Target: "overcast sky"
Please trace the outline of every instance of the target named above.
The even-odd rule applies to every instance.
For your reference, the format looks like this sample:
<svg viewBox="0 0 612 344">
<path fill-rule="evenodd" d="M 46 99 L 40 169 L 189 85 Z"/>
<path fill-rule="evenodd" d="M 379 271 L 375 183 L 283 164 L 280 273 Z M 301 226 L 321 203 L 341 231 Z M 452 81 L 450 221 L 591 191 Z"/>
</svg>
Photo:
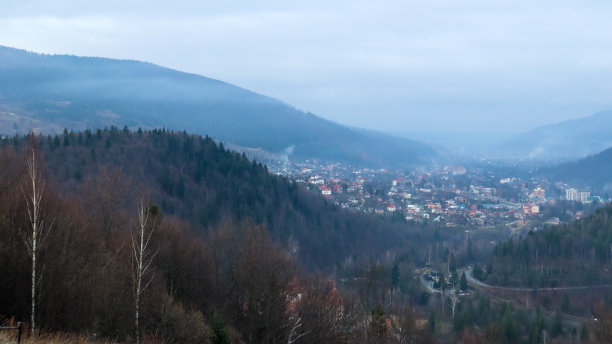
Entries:
<svg viewBox="0 0 612 344">
<path fill-rule="evenodd" d="M 344 124 L 396 132 L 419 130 L 518 132 L 543 124 L 584 116 L 612 107 L 612 1 L 517 0 L 337 1 L 181 1 L 72 0 L 34 1 L 3 1 L 0 13 L 0 44 L 45 53 L 82 55 L 141 60 L 222 80 L 281 100 L 298 108 Z"/>
</svg>

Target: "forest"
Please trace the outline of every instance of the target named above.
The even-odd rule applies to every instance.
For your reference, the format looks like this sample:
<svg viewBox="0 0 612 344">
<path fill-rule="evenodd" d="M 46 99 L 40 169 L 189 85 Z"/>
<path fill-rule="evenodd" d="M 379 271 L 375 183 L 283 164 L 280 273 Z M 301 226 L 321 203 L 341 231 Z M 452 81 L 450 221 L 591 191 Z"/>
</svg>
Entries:
<svg viewBox="0 0 612 344">
<path fill-rule="evenodd" d="M 608 270 L 612 265 L 612 207 L 608 205 L 598 209 L 591 215 L 583 219 L 556 226 L 549 226 L 541 231 L 531 231 L 525 238 L 513 239 L 498 243 L 495 247 L 491 271 L 486 279 L 492 283 L 508 286 L 549 287 L 612 284 L 612 279 L 609 275 Z"/>
<path fill-rule="evenodd" d="M 131 130 L 113 127 L 102 130 L 63 133 L 55 136 L 17 136 L 0 139 L 0 264 L 0 322 L 12 317 L 34 327 L 34 334 L 73 333 L 94 341 L 162 343 L 480 343 L 606 342 L 611 336 L 612 300 L 605 291 L 584 293 L 529 294 L 527 306 L 511 295 L 494 295 L 467 285 L 463 268 L 473 266 L 473 276 L 491 285 L 542 287 L 610 283 L 606 273 L 612 259 L 610 207 L 604 208 L 581 220 L 490 245 L 500 234 L 483 232 L 466 237 L 465 233 L 428 223 L 418 225 L 387 218 L 344 211 L 317 194 L 310 192 L 284 177 L 270 174 L 265 166 L 224 147 L 210 138 L 165 130 Z M 441 272 L 437 287 L 455 293 L 426 291 L 421 280 L 421 270 L 433 268 Z M 600 322 L 566 320 L 572 314 L 582 318 L 597 316 Z M 37 250 L 31 249 L 33 232 L 40 233 Z M 34 211 L 35 188 L 41 194 L 35 217 Z M 34 280 L 36 309 L 32 318 L 32 284 Z M 33 255 L 38 263 L 32 270 Z"/>
<path fill-rule="evenodd" d="M 323 199 L 301 189 L 286 178 L 270 174 L 262 164 L 249 160 L 242 154 L 226 150 L 221 143 L 217 144 L 211 138 L 159 130 L 133 132 L 112 127 L 106 130 L 87 131 L 75 133 L 66 131 L 63 135 L 40 137 L 37 144 L 49 175 L 49 183 L 59 192 L 68 195 L 95 197 L 105 225 L 113 227 L 111 212 L 133 206 L 144 192 L 153 199 L 165 215 L 181 218 L 204 232 L 227 220 L 240 221 L 247 219 L 265 226 L 273 239 L 294 250 L 308 269 L 326 269 L 354 255 L 366 257 L 389 248 L 389 243 L 400 245 L 407 240 L 419 237 L 422 231 L 399 224 L 390 224 L 373 217 L 345 212 Z M 24 146 L 25 140 L 14 138 L 5 140 L 5 146 L 15 148 Z"/>
<path fill-rule="evenodd" d="M 400 312 L 380 303 L 370 304 L 357 288 L 339 288 L 329 272 L 348 261 L 364 260 L 420 234 L 420 230 L 381 219 L 342 211 L 317 196 L 298 188 L 285 178 L 268 174 L 266 167 L 225 149 L 210 138 L 159 130 L 134 132 L 114 128 L 53 136 L 33 136 L 4 138 L 0 150 L 0 243 L 0 294 L 1 316 L 36 325 L 36 332 L 60 331 L 120 342 L 217 343 L 298 343 L 430 342 L 434 339 L 426 326 L 417 327 L 413 313 L 405 303 Z M 38 246 L 32 246 L 33 233 L 38 233 Z M 32 269 L 33 254 L 38 264 Z M 30 316 L 35 303 L 35 318 Z M 36 290 L 34 301 L 30 290 Z"/>
</svg>

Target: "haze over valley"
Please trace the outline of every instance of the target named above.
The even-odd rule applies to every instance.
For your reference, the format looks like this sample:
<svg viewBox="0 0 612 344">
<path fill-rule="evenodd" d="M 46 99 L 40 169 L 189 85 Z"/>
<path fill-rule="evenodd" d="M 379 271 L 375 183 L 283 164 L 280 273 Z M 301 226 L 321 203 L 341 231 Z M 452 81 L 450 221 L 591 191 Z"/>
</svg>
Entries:
<svg viewBox="0 0 612 344">
<path fill-rule="evenodd" d="M 55 343 L 358 343 L 612 343 L 612 114 L 609 22 L 610 4 L 604 1 L 515 3 L 481 1 L 288 3 L 276 1 L 223 3 L 179 1 L 81 3 L 63 0 L 50 4 L 37 0 L 6 4 L 0 14 L 0 238 L 0 342 Z"/>
</svg>

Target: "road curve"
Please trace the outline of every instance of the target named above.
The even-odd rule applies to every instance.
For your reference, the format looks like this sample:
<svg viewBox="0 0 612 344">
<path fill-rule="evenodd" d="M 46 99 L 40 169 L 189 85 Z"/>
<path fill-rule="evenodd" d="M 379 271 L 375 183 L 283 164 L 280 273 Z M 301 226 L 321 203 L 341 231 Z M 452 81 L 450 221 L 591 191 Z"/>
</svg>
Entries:
<svg viewBox="0 0 612 344">
<path fill-rule="evenodd" d="M 472 277 L 470 269 L 462 269 L 465 273 L 467 281 L 469 284 L 484 288 L 490 288 L 502 290 L 513 291 L 525 292 L 540 291 L 557 291 L 580 290 L 590 289 L 605 288 L 611 288 L 612 284 L 589 286 L 581 286 L 559 287 L 532 288 L 508 287 L 493 286 L 482 282 Z"/>
</svg>

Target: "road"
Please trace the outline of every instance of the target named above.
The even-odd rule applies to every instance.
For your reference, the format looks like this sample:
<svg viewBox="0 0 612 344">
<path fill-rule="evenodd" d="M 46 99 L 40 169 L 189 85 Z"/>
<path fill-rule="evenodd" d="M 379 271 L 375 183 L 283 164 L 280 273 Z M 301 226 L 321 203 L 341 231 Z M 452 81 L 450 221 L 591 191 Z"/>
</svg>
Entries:
<svg viewBox="0 0 612 344">
<path fill-rule="evenodd" d="M 481 292 L 487 289 L 491 289 L 509 291 L 525 292 L 542 291 L 548 292 L 553 291 L 559 291 L 580 290 L 602 288 L 608 288 L 612 287 L 612 284 L 592 286 L 555 287 L 543 288 L 526 288 L 493 286 L 479 281 L 472 276 L 470 268 L 460 268 L 458 273 L 465 273 L 468 284 L 481 288 Z M 563 313 L 562 316 L 566 324 L 570 324 L 576 327 L 580 326 L 584 323 L 591 323 L 596 321 L 594 318 L 590 317 L 577 316 Z M 509 303 L 525 309 L 533 309 L 531 308 L 520 304 L 515 301 L 487 295 L 492 301 L 504 303 Z M 551 318 L 556 314 L 551 311 L 545 311 Z"/>
<path fill-rule="evenodd" d="M 474 278 L 471 274 L 471 269 L 466 269 L 464 268 L 459 271 L 465 272 L 466 278 L 469 284 L 484 288 L 492 288 L 501 290 L 512 291 L 524 292 L 543 291 L 559 291 L 582 290 L 590 289 L 607 288 L 611 288 L 612 284 L 601 285 L 591 286 L 581 286 L 559 287 L 532 288 L 508 287 L 504 287 L 494 286 L 481 282 Z"/>
<path fill-rule="evenodd" d="M 489 285 L 474 278 L 471 274 L 471 268 L 465 267 L 458 269 L 458 274 L 465 273 L 468 284 L 476 287 L 493 302 L 506 303 L 512 304 L 516 307 L 527 309 L 534 309 L 517 302 L 516 300 L 505 299 L 490 295 L 484 291 L 489 290 L 497 290 L 521 292 L 537 292 L 542 291 L 547 292 L 558 291 L 581 290 L 601 288 L 612 288 L 612 284 L 592 286 L 555 287 L 541 288 L 502 287 Z M 585 323 L 592 323 L 597 321 L 591 317 L 578 316 L 567 314 L 561 314 L 565 323 L 574 327 L 578 327 Z M 435 289 L 421 277 L 421 282 L 428 292 L 433 293 L 443 293 L 439 290 Z M 555 316 L 555 312 L 543 310 L 551 319 Z M 449 295 L 454 294 L 454 290 L 450 291 L 446 291 L 444 295 Z"/>
</svg>

